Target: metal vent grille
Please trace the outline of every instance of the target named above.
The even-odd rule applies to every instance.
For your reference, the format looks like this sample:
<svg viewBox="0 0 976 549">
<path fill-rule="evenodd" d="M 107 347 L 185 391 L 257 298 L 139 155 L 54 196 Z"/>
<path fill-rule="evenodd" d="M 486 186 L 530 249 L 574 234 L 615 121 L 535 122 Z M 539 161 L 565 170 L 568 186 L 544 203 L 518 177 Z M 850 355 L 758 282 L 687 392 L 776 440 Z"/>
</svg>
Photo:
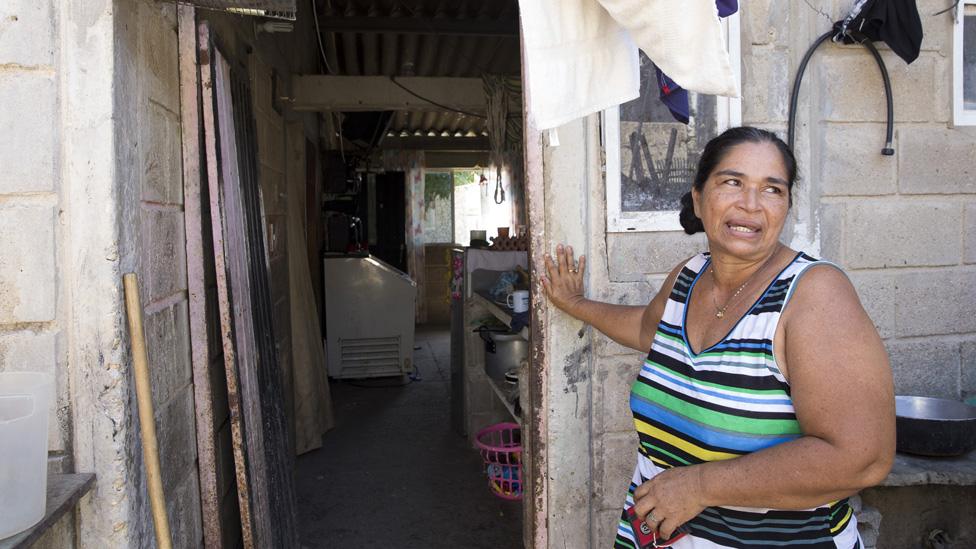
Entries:
<svg viewBox="0 0 976 549">
<path fill-rule="evenodd" d="M 340 339 L 340 359 L 343 374 L 358 372 L 365 377 L 387 373 L 399 373 L 401 361 L 399 337 L 389 337 L 387 338 L 370 338 Z"/>
<path fill-rule="evenodd" d="M 200 8 L 218 10 L 245 15 L 283 19 L 295 21 L 297 13 L 296 0 L 178 0 L 178 3 L 192 5 Z"/>
</svg>

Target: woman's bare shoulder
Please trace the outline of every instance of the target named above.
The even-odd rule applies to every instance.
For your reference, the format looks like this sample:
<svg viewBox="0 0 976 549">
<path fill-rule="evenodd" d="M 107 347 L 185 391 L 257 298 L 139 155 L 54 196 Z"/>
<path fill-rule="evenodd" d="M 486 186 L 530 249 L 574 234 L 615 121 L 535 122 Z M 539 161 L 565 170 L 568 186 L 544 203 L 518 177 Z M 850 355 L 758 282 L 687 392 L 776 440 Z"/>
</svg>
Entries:
<svg viewBox="0 0 976 549">
<path fill-rule="evenodd" d="M 855 288 L 847 274 L 837 265 L 827 262 L 818 262 L 806 268 L 795 282 L 789 302 L 784 312 L 784 318 L 789 319 L 790 323 L 807 321 L 820 322 L 832 317 L 848 318 L 852 315 L 866 315 Z"/>
</svg>

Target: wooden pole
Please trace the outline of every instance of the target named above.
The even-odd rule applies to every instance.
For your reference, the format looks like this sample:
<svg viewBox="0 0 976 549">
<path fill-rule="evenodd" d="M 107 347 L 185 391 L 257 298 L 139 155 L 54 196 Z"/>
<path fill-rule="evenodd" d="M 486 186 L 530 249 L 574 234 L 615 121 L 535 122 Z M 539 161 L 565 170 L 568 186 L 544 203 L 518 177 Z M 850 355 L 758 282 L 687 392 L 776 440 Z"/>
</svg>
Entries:
<svg viewBox="0 0 976 549">
<path fill-rule="evenodd" d="M 172 549 L 172 543 L 160 471 L 160 466 L 148 366 L 148 360 L 144 335 L 142 309 L 136 273 L 126 273 L 123 278 L 132 354 L 144 460 L 146 468 L 148 489 L 158 549 Z"/>
</svg>

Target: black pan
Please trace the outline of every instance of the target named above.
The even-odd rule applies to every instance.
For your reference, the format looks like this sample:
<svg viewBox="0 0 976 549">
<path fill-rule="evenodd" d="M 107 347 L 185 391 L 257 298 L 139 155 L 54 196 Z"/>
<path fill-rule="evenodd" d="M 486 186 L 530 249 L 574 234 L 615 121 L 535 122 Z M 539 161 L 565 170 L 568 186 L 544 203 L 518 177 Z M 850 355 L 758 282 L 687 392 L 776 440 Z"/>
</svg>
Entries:
<svg viewBox="0 0 976 549">
<path fill-rule="evenodd" d="M 896 447 L 899 452 L 929 456 L 955 456 L 964 454 L 976 448 L 976 408 L 958 401 L 936 398 L 912 396 L 896 396 L 896 428 L 897 438 Z"/>
</svg>

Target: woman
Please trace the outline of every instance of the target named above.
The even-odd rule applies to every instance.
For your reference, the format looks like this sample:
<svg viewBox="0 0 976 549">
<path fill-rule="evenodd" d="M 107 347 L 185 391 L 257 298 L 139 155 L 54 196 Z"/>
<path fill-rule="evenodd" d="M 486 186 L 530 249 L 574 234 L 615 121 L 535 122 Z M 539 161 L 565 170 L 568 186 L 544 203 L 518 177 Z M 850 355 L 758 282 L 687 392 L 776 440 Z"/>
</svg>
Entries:
<svg viewBox="0 0 976 549">
<path fill-rule="evenodd" d="M 686 533 L 673 547 L 748 547 L 793 545 L 805 547 L 861 547 L 848 496 L 885 479 L 894 456 L 894 400 L 890 368 L 882 342 L 846 276 L 835 266 L 790 249 L 778 241 L 791 204 L 797 163 L 787 145 L 770 132 L 754 128 L 732 128 L 708 143 L 703 152 L 691 192 L 682 199 L 681 223 L 687 233 L 706 232 L 709 253 L 698 254 L 674 268 L 658 293 L 646 307 L 622 306 L 586 300 L 581 289 L 585 257 L 575 264 L 572 248 L 558 246 L 556 258 L 547 257 L 544 290 L 553 304 L 622 344 L 648 353 L 629 397 L 639 438 L 638 461 L 616 536 L 615 547 L 636 547 L 628 507 L 661 538 Z"/>
</svg>

